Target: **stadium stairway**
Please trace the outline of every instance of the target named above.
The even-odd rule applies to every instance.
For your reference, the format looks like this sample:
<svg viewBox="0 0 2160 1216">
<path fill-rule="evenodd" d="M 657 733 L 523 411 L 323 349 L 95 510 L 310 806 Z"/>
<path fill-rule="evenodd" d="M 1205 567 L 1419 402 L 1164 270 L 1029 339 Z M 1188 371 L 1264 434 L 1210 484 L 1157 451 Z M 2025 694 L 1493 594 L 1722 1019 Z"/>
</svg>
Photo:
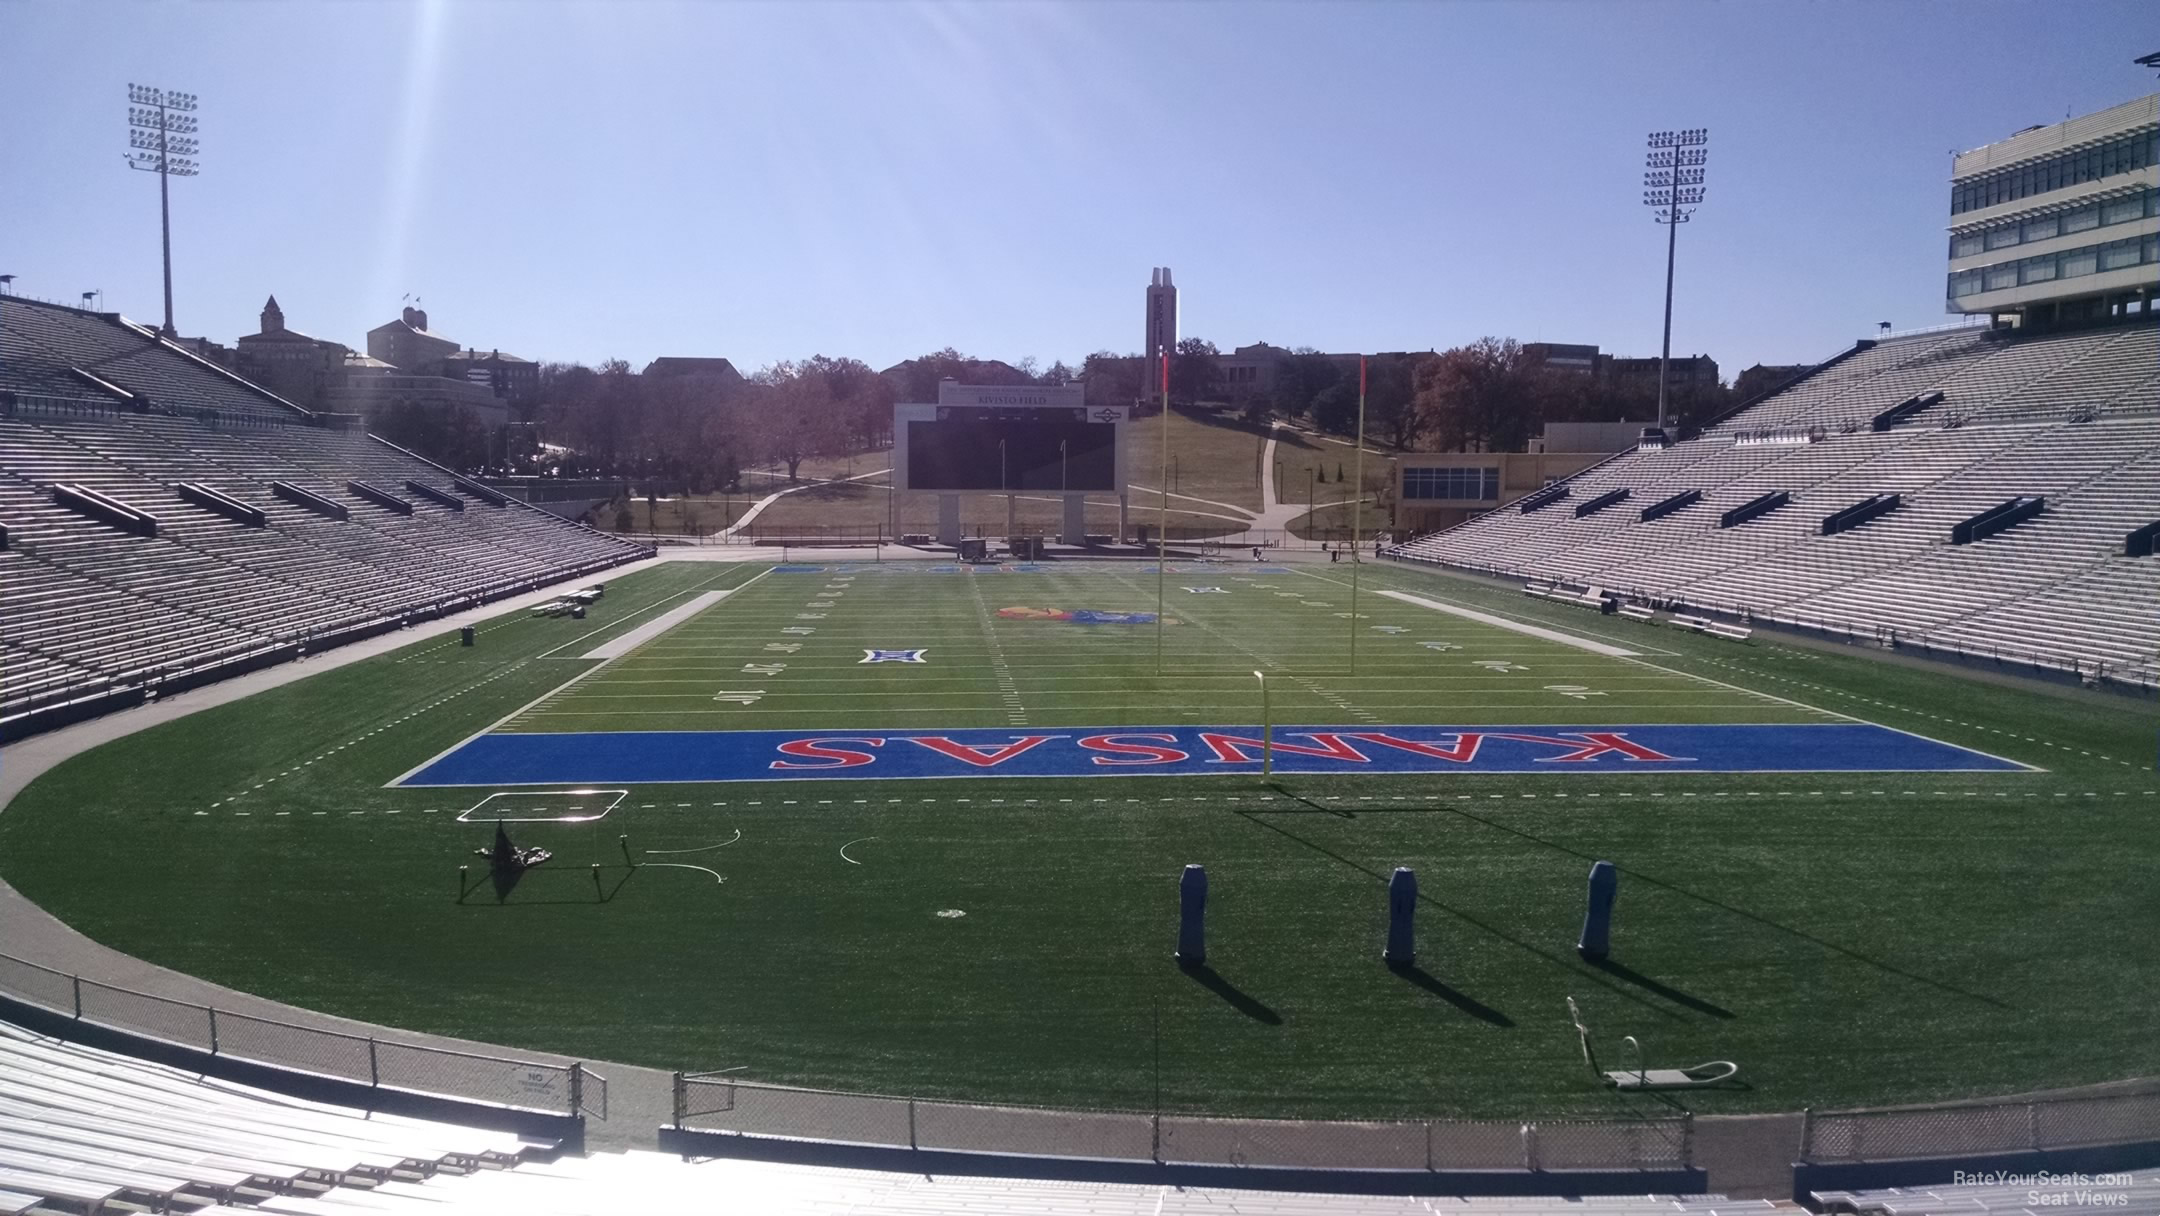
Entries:
<svg viewBox="0 0 2160 1216">
<path fill-rule="evenodd" d="M 1820 1191 L 1811 1193 L 1824 1213 L 1856 1213 L 1860 1216 L 1980 1216 L 1984 1214 L 2027 1216 L 2068 1211 L 2113 1212 L 2131 1216 L 2147 1216 L 2160 1211 L 2160 1169 L 2129 1171 L 2103 1182 L 2033 1178 L 1995 1182 L 1850 1192 Z"/>
<path fill-rule="evenodd" d="M 295 1201 L 347 1187 L 369 1188 L 504 1168 L 554 1153 L 555 1145 L 503 1133 L 309 1102 L 57 1040 L 0 1022 L 0 1189 L 18 1197 L 0 1211 L 107 1211 L 143 1207 L 190 1211 L 228 1203 L 262 1211 L 261 1203 Z"/>
<path fill-rule="evenodd" d="M 1408 1210 L 1455 1216 L 1636 1216 L 1799 1211 L 1793 1204 L 1706 1196 L 1423 1198 L 1318 1195 L 1147 1185 L 953 1177 L 723 1159 L 692 1161 L 648 1151 L 559 1156 L 556 1144 L 504 1133 L 307 1101 L 52 1038 L 0 1022 L 0 1213 L 125 1211 L 143 1207 L 213 1216 L 248 1212 L 286 1216 L 351 1216 L 354 1211 L 530 1214 L 534 1216 L 723 1210 L 761 1213 L 968 1212 L 991 1216 L 1081 1216 L 1234 1211 L 1289 1216 L 1359 1216 Z"/>
<path fill-rule="evenodd" d="M 1571 496 L 1527 513 L 1512 505 L 1394 548 L 1391 555 L 1487 573 L 1600 588 L 1648 603 L 1678 606 L 2149 685 L 2160 668 L 2160 564 L 2124 554 L 2124 536 L 2160 516 L 2160 326 L 2145 320 L 2092 331 L 2010 339 L 1977 328 L 1884 341 L 1857 351 L 1680 444 L 1622 455 L 1574 477 Z M 2046 498 L 2041 515 L 1974 544 L 1952 544 L 1953 525 L 2022 494 Z M 1821 536 L 1825 516 L 1880 493 L 1902 496 L 1898 508 L 1851 531 Z M 1788 505 L 1733 527 L 1720 527 L 1724 513 L 1770 492 L 1790 494 Z M 1935 392 L 1944 398 L 1886 431 L 1872 430 L 1872 419 L 1904 401 Z M 1697 490 L 1701 500 L 1655 520 L 1642 520 L 1642 507 Z M 1575 509 L 1617 489 L 1629 491 L 1625 501 L 1584 516 Z"/>
<path fill-rule="evenodd" d="M 0 562 L 0 735 L 11 736 L 166 691 L 649 556 L 651 551 L 514 502 L 495 502 L 437 466 L 363 433 L 324 429 L 313 417 L 119 318 L 9 297 L 0 301 Z M 64 487 L 79 488 L 155 520 L 154 535 L 119 526 L 66 504 Z M 181 492 L 182 485 L 202 487 L 257 515 L 244 522 Z M 334 506 L 343 517 L 320 513 L 277 492 L 281 483 Z M 388 504 L 353 487 L 358 482 L 389 495 Z"/>
<path fill-rule="evenodd" d="M 500 1133 L 307 1102 L 41 1036 L 0 1023 L 0 1212 L 97 1212 L 151 1208 L 204 1214 L 263 1213 L 284 1216 L 349 1216 L 354 1212 L 571 1214 L 724 1210 L 762 1213 L 953 1212 L 1017 1215 L 1236 1212 L 1321 1216 L 1410 1211 L 1517 1216 L 1695 1214 L 1792 1211 L 1768 1200 L 1730 1202 L 1718 1197 L 1416 1199 L 1215 1191 L 1178 1187 L 963 1178 L 724 1160 L 693 1162 L 649 1151 L 557 1157 L 554 1145 Z"/>
</svg>

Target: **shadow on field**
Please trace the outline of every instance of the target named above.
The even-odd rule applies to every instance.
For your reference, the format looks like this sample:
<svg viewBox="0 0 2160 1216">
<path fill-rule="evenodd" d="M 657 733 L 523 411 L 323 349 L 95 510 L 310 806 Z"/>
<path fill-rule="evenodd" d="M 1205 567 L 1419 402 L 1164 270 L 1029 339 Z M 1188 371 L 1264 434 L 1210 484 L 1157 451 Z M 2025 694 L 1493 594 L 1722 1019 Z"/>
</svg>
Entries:
<svg viewBox="0 0 2160 1216">
<path fill-rule="evenodd" d="M 1570 959 L 1547 951 L 1421 891 L 1418 896 L 1418 903 L 1436 908 L 1498 939 L 1551 963 L 1572 975 L 1584 977 L 1616 994 L 1660 1016 L 1677 1020 L 1680 1016 L 1665 1006 L 1649 1000 L 1629 988 L 1594 975 L 1587 975 Z M 1268 812 L 1238 811 L 1238 815 L 1259 826 L 1276 833 L 1310 850 L 1366 875 L 1384 887 L 1390 877 L 1257 816 Z"/>
<path fill-rule="evenodd" d="M 471 901 L 468 896 L 492 885 L 495 905 L 502 907 L 608 903 L 635 874 L 634 867 L 595 866 L 583 871 L 569 868 L 551 869 L 543 866 L 521 870 L 493 870 L 467 886 L 462 880 L 457 902 L 462 905 L 486 907 L 485 901 Z M 602 878 L 602 870 L 621 870 L 621 876 L 608 886 Z"/>
<path fill-rule="evenodd" d="M 1355 813 L 1347 809 L 1324 806 L 1286 787 L 1282 782 L 1268 782 L 1268 787 L 1280 796 L 1287 798 L 1317 812 L 1344 819 L 1355 819 Z"/>
<path fill-rule="evenodd" d="M 1615 863 L 1617 870 L 1629 878 L 1699 902 L 1741 918 L 1797 938 L 1854 961 L 1921 984 L 1998 1009 L 2008 1010 L 2013 1007 L 1999 1000 L 1903 968 L 1830 941 L 1798 928 Z M 1591 863 L 1602 859 L 1459 808 L 1442 805 L 1434 808 Z M 1707 1009 L 1681 994 L 1620 968 L 1611 973 L 1689 1006 L 1727 1017 L 1734 1016 L 1711 1005 Z"/>
<path fill-rule="evenodd" d="M 1669 986 L 1608 958 L 1583 960 L 1589 965 L 1609 975 L 1640 987 L 1673 1002 L 1720 1019 L 1734 1019 L 1736 1015 L 1720 1006 Z"/>
<path fill-rule="evenodd" d="M 1223 999 L 1240 1013 L 1266 1025 L 1274 1026 L 1282 1024 L 1283 1018 L 1270 1007 L 1236 987 L 1206 964 L 1188 965 L 1180 963 L 1178 969 L 1207 989 Z"/>
<path fill-rule="evenodd" d="M 1448 985 L 1413 963 L 1407 964 L 1392 963 L 1388 965 L 1390 971 L 1415 986 L 1435 995 L 1466 1014 L 1498 1027 L 1512 1028 L 1516 1023 L 1501 1011 L 1494 1009 Z"/>
</svg>

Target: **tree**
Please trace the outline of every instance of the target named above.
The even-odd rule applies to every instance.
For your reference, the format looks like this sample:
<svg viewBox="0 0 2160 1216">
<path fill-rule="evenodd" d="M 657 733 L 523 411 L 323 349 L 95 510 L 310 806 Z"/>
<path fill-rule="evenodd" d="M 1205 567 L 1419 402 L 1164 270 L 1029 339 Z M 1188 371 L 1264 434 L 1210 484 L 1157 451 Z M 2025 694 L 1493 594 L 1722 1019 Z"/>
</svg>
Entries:
<svg viewBox="0 0 2160 1216">
<path fill-rule="evenodd" d="M 1356 428 L 1358 403 L 1355 378 L 1343 377 L 1321 390 L 1311 401 L 1307 413 L 1313 426 L 1322 431 L 1338 434 L 1351 434 Z"/>
<path fill-rule="evenodd" d="M 817 356 L 800 364 L 781 362 L 761 370 L 754 379 L 767 391 L 767 400 L 749 414 L 748 436 L 755 454 L 785 465 L 789 481 L 798 481 L 801 463 L 809 456 L 840 451 L 847 441 L 848 428 L 840 398 L 835 396 L 834 383 L 846 386 L 858 383 L 868 368 L 852 360 L 835 360 Z"/>
<path fill-rule="evenodd" d="M 1130 406 L 1140 398 L 1142 379 L 1139 356 L 1118 355 L 1104 349 L 1091 354 L 1084 360 L 1083 371 L 1087 403 Z"/>
<path fill-rule="evenodd" d="M 1487 337 L 1420 363 L 1413 375 L 1415 408 L 1421 416 L 1421 428 L 1432 433 L 1443 450 L 1484 451 L 1521 451 L 1542 424 L 1542 399 L 1538 389 L 1543 377 L 1525 361 L 1515 340 Z"/>
<path fill-rule="evenodd" d="M 1385 355 L 1373 357 L 1368 364 L 1368 388 L 1366 410 L 1366 430 L 1369 435 L 1397 450 L 1408 448 L 1423 430 L 1423 419 L 1415 407 L 1414 394 L 1415 368 L 1435 355 Z"/>
<path fill-rule="evenodd" d="M 1189 404 L 1214 398 L 1220 374 L 1218 359 L 1219 352 L 1212 342 L 1198 338 L 1186 338 L 1179 341 L 1170 360 L 1170 391 L 1172 398 Z"/>
<path fill-rule="evenodd" d="M 823 406 L 831 416 L 813 425 L 822 452 L 883 446 L 890 439 L 893 386 L 859 360 L 815 355 L 798 366 L 799 374 L 817 378 L 825 388 Z"/>
<path fill-rule="evenodd" d="M 969 384 L 1015 386 L 1033 383 L 1033 378 L 1025 372 L 999 361 L 975 359 L 949 347 L 904 362 L 887 370 L 886 375 L 892 378 L 896 399 L 914 402 L 936 402 L 939 381 L 948 377 Z"/>
<path fill-rule="evenodd" d="M 487 428 L 469 408 L 444 402 L 428 403 L 402 397 L 391 400 L 369 420 L 369 429 L 386 440 L 437 463 L 463 471 L 478 471 L 486 464 L 490 446 Z"/>
<path fill-rule="evenodd" d="M 1314 398 L 1343 378 L 1341 369 L 1324 354 L 1311 347 L 1299 347 L 1277 362 L 1273 402 L 1276 412 L 1295 418 L 1306 417 L 1312 410 Z"/>
<path fill-rule="evenodd" d="M 1063 384 L 1079 378 L 1079 373 L 1060 360 L 1053 363 L 1040 377 L 1040 381 L 1047 385 Z"/>
</svg>

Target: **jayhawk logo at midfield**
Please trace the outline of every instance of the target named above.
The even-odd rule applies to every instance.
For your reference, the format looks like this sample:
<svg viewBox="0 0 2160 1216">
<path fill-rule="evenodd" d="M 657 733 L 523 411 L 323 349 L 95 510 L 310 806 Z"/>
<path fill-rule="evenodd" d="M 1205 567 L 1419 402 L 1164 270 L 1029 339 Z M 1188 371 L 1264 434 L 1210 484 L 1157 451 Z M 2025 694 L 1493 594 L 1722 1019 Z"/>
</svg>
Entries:
<svg viewBox="0 0 2160 1216">
<path fill-rule="evenodd" d="M 926 663 L 926 649 L 865 649 L 862 664 L 895 662 L 900 663 Z"/>
</svg>

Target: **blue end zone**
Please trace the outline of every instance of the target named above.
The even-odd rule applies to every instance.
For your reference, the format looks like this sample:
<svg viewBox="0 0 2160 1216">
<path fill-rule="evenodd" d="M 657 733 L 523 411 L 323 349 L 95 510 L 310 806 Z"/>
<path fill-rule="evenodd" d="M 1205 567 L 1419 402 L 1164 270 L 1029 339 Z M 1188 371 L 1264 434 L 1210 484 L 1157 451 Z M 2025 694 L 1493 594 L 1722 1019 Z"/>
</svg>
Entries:
<svg viewBox="0 0 2160 1216">
<path fill-rule="evenodd" d="M 1256 727 L 1143 726 L 1118 728 L 688 732 L 499 733 L 476 737 L 395 783 L 404 786 L 482 786 L 627 784 L 805 779 L 912 779 L 992 776 L 1053 778 L 1119 774 L 1192 775 L 1259 772 L 1261 736 Z M 1691 725 L 1544 727 L 1280 727 L 1273 734 L 1274 770 L 1296 774 L 1759 772 L 2033 772 L 2019 763 L 1870 723 L 1798 725 Z"/>
</svg>

